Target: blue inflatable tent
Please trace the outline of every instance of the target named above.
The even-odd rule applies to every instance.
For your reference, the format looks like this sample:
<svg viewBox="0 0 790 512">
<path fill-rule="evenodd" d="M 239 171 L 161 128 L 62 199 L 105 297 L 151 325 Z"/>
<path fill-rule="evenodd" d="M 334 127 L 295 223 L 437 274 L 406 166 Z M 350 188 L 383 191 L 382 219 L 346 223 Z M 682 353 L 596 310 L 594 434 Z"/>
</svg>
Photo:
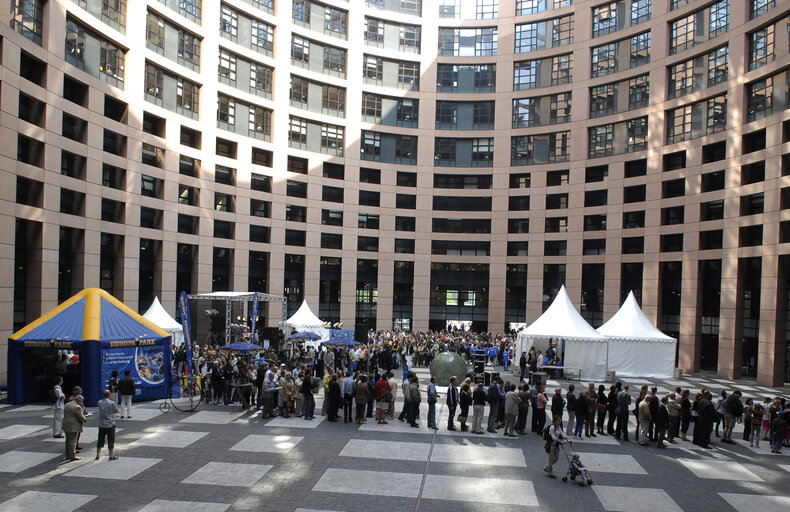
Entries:
<svg viewBox="0 0 790 512">
<path fill-rule="evenodd" d="M 95 405 L 101 397 L 102 391 L 107 388 L 111 372 L 117 369 L 121 377 L 128 368 L 137 385 L 137 400 L 165 398 L 171 385 L 171 338 L 169 334 L 138 314 L 107 292 L 96 287 L 83 290 L 11 336 L 8 345 L 8 374 L 9 402 L 15 404 L 25 403 L 30 400 L 26 382 L 24 352 L 30 350 L 66 350 L 79 351 L 82 370 L 82 387 L 87 405 Z"/>
</svg>

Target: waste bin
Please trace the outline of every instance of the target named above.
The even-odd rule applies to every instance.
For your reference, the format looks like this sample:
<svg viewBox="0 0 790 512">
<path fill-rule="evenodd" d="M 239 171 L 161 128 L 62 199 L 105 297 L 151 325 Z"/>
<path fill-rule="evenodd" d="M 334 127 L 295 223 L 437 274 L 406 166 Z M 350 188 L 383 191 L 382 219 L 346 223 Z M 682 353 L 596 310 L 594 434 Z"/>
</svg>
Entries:
<svg viewBox="0 0 790 512">
<path fill-rule="evenodd" d="M 616 372 L 613 370 L 607 370 L 605 374 L 605 380 L 608 382 L 615 382 L 616 380 Z"/>
</svg>

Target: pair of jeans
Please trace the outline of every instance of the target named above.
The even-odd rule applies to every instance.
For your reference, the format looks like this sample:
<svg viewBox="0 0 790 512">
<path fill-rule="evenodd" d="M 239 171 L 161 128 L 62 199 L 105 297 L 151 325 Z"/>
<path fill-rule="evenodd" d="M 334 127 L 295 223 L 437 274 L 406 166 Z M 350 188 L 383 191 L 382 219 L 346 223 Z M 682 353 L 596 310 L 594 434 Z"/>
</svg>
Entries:
<svg viewBox="0 0 790 512">
<path fill-rule="evenodd" d="M 622 434 L 624 440 L 627 441 L 629 440 L 628 427 L 628 412 L 626 411 L 617 415 L 617 423 L 616 428 L 615 437 L 619 439 Z"/>
<path fill-rule="evenodd" d="M 304 415 L 305 419 L 310 419 L 314 418 L 315 406 L 315 400 L 313 394 L 304 395 Z"/>
<path fill-rule="evenodd" d="M 584 433 L 584 429 L 586 417 L 585 416 L 581 416 L 577 414 L 576 419 L 576 427 L 574 433 L 575 437 L 583 437 Z"/>
<path fill-rule="evenodd" d="M 408 402 L 407 420 L 410 425 L 417 425 L 416 421 L 419 411 L 419 402 L 414 403 Z"/>
<path fill-rule="evenodd" d="M 755 447 L 759 447 L 759 443 L 761 435 L 761 429 L 759 424 L 757 425 L 751 425 L 750 439 L 750 444 L 754 444 Z"/>
<path fill-rule="evenodd" d="M 352 394 L 345 394 L 343 397 L 344 422 L 352 422 L 353 399 Z"/>
<path fill-rule="evenodd" d="M 437 427 L 436 422 L 436 403 L 429 400 L 428 405 L 429 405 L 428 412 L 428 418 L 427 420 L 429 428 L 433 428 Z"/>
<path fill-rule="evenodd" d="M 448 429 L 450 430 L 455 430 L 454 421 L 456 409 L 457 406 L 448 406 L 449 413 L 448 422 Z"/>
<path fill-rule="evenodd" d="M 488 425 L 488 431 L 493 430 L 497 419 L 499 403 L 498 399 L 491 403 L 489 408 Z"/>
</svg>

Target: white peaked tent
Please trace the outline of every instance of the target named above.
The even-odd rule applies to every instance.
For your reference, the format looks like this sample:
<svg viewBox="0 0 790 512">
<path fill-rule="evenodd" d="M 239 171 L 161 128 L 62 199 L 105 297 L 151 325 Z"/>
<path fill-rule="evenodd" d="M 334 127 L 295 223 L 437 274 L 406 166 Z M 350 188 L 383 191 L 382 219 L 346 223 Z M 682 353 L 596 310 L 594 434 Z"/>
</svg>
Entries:
<svg viewBox="0 0 790 512">
<path fill-rule="evenodd" d="M 174 347 L 184 344 L 183 333 L 183 329 L 182 325 L 169 315 L 162 305 L 157 296 L 148 309 L 142 316 L 164 330 L 170 333 L 172 337 L 172 343 Z"/>
<path fill-rule="evenodd" d="M 286 325 L 294 328 L 298 331 L 307 331 L 312 332 L 320 336 L 323 341 L 328 340 L 330 335 L 330 330 L 324 327 L 324 322 L 314 314 L 305 300 L 303 302 L 297 311 L 293 316 L 286 320 Z"/>
<path fill-rule="evenodd" d="M 607 362 L 607 338 L 601 335 L 586 322 L 576 310 L 569 298 L 564 286 L 562 286 L 554 300 L 547 310 L 534 322 L 520 332 L 517 339 L 517 352 L 519 358 L 522 350 L 527 351 L 534 343 L 534 339 L 557 338 L 565 339 L 565 352 L 563 365 L 582 368 L 580 376 L 586 380 L 601 380 L 605 378 L 605 374 Z"/>
<path fill-rule="evenodd" d="M 676 340 L 657 329 L 643 313 L 631 291 L 618 312 L 596 331 L 609 339 L 608 369 L 615 370 L 618 376 L 633 376 L 659 378 L 672 378 L 675 362 Z"/>
</svg>

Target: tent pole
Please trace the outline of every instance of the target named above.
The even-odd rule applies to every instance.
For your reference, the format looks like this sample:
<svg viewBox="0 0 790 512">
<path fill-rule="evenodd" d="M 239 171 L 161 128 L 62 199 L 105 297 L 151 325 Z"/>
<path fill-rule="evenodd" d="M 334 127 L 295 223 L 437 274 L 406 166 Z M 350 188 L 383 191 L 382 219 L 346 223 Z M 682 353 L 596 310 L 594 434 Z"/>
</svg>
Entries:
<svg viewBox="0 0 790 512">
<path fill-rule="evenodd" d="M 225 320 L 226 324 L 225 333 L 225 344 L 231 343 L 230 334 L 231 330 L 230 326 L 231 322 L 231 300 L 226 298 L 226 305 Z"/>
</svg>

